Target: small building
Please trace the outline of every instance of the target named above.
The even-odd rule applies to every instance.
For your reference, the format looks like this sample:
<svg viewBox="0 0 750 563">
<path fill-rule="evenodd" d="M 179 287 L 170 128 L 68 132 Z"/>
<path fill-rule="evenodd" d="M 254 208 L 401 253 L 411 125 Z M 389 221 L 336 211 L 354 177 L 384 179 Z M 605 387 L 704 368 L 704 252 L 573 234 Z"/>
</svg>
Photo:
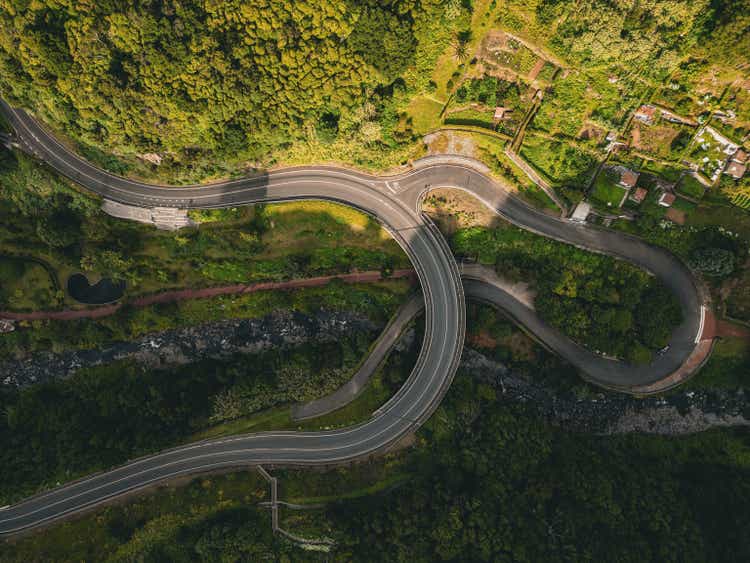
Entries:
<svg viewBox="0 0 750 563">
<path fill-rule="evenodd" d="M 618 138 L 618 134 L 617 131 L 613 130 L 607 133 L 606 137 L 606 141 L 609 142 L 614 142 Z"/>
<path fill-rule="evenodd" d="M 572 221 L 581 223 L 585 222 L 591 210 L 591 205 L 584 201 L 580 201 L 576 207 L 571 217 Z"/>
<path fill-rule="evenodd" d="M 495 108 L 494 117 L 493 115 L 495 121 L 498 122 L 509 118 L 509 115 L 513 112 L 512 108 L 501 107 L 499 106 Z"/>
<path fill-rule="evenodd" d="M 630 189 L 636 186 L 639 177 L 639 173 L 633 171 L 628 169 L 621 170 L 619 185 L 626 189 Z"/>
<path fill-rule="evenodd" d="M 671 207 L 676 199 L 676 197 L 673 193 L 663 192 L 658 201 L 658 205 L 665 207 Z"/>
<path fill-rule="evenodd" d="M 724 173 L 736 179 L 741 179 L 744 175 L 747 169 L 747 165 L 731 160 L 725 169 Z"/>
<path fill-rule="evenodd" d="M 748 153 L 744 149 L 740 148 L 732 155 L 731 160 L 740 164 L 746 164 L 748 159 Z"/>
<path fill-rule="evenodd" d="M 645 188 L 638 187 L 630 194 L 629 198 L 633 201 L 638 204 L 642 203 L 647 196 L 648 192 Z"/>
<path fill-rule="evenodd" d="M 15 324 L 13 320 L 7 319 L 0 319 L 0 333 L 7 333 L 15 331 Z"/>
<path fill-rule="evenodd" d="M 653 123 L 657 110 L 656 106 L 648 105 L 641 105 L 635 112 L 633 118 L 649 125 Z"/>
</svg>

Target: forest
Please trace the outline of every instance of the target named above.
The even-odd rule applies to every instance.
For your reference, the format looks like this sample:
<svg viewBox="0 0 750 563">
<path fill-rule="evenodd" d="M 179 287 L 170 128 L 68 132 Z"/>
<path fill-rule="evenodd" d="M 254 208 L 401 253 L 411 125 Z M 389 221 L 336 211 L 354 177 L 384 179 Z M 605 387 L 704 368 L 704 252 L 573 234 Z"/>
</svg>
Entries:
<svg viewBox="0 0 750 563">
<path fill-rule="evenodd" d="M 282 494 L 304 494 L 313 498 L 332 498 L 322 510 L 287 511 L 283 522 L 294 522 L 290 531 L 308 537 L 330 537 L 337 543 L 329 554 L 307 551 L 270 532 L 270 516 L 254 504 L 267 497 L 266 486 L 248 473 L 199 478 L 186 488 L 161 491 L 125 506 L 117 506 L 9 546 L 0 556 L 0 561 L 56 560 L 159 561 L 254 561 L 262 559 L 286 561 L 597 561 L 672 562 L 687 561 L 745 562 L 750 556 L 746 533 L 750 520 L 750 435 L 744 430 L 723 430 L 680 437 L 644 435 L 594 436 L 574 433 L 546 422 L 529 406 L 504 401 L 501 390 L 477 379 L 476 374 L 460 373 L 437 414 L 421 432 L 416 448 L 385 460 L 318 474 L 307 471 L 278 471 Z M 367 494 L 368 489 L 390 471 L 401 477 L 384 491 Z M 352 499 L 335 499 L 347 486 L 364 488 Z"/>
<path fill-rule="evenodd" d="M 332 161 L 380 171 L 424 155 L 423 133 L 450 122 L 450 107 L 466 106 L 454 124 L 489 127 L 473 138 L 478 146 L 497 145 L 484 164 L 516 185 L 528 179 L 505 158 L 498 134 L 513 134 L 539 81 L 483 75 L 473 51 L 490 28 L 516 34 L 514 64 L 527 76 L 542 61 L 543 98 L 518 152 L 572 204 L 582 197 L 602 154 L 597 139 L 626 127 L 634 108 L 652 98 L 697 119 L 720 97 L 742 114 L 742 88 L 727 88 L 714 72 L 744 73 L 750 51 L 750 13 L 747 0 L 140 0 L 0 0 L 0 97 L 38 117 L 79 154 L 114 173 L 175 185 L 236 176 L 285 164 Z M 355 466 L 318 472 L 275 469 L 284 499 L 308 496 L 324 508 L 284 514 L 293 532 L 336 541 L 330 554 L 303 550 L 271 532 L 269 514 L 258 507 L 268 488 L 249 472 L 201 477 L 183 488 L 173 486 L 0 547 L 0 561 L 523 561 L 750 561 L 750 435 L 746 429 L 723 429 L 685 436 L 583 434 L 544 419 L 530 402 L 512 401 L 479 370 L 459 372 L 442 403 L 408 448 Z M 59 282 L 75 271 L 127 281 L 127 297 L 171 289 L 332 274 L 355 269 L 389 271 L 409 264 L 404 254 L 373 220 L 338 206 L 301 203 L 191 213 L 200 226 L 169 234 L 107 217 L 96 200 L 25 154 L 0 149 L 0 310 L 73 307 Z M 23 389 L 0 388 L 0 507 L 36 490 L 186 441 L 233 422 L 285 411 L 267 427 L 288 428 L 288 404 L 322 395 L 346 380 L 366 353 L 373 334 L 353 334 L 342 340 L 157 370 L 129 362 L 82 370 L 72 377 Z M 589 253 L 508 226 L 460 228 L 449 241 L 456 256 L 490 265 L 504 278 L 531 283 L 537 309 L 545 320 L 589 348 L 637 363 L 649 362 L 681 320 L 679 305 L 662 283 L 627 263 Z M 143 335 L 220 319 L 258 317 L 277 310 L 347 309 L 384 323 L 411 289 L 404 281 L 354 287 L 336 282 L 321 288 L 125 308 L 102 320 L 30 321 L 0 339 L 0 359 L 74 349 L 97 349 Z M 667 221 L 657 201 L 657 180 L 681 181 L 674 150 L 654 146 L 671 163 L 638 160 L 649 197 L 620 228 L 672 250 L 719 294 L 744 275 L 745 297 L 730 296 L 727 311 L 739 319 L 750 320 L 747 218 L 711 192 L 684 225 Z M 501 314 L 469 304 L 467 343 L 505 365 L 514 374 L 560 393 L 598 394 L 567 363 L 536 346 Z M 737 337 L 718 341 L 711 360 L 685 391 L 722 386 L 721 393 L 747 393 L 748 347 Z M 377 392 L 391 397 L 408 375 L 421 342 L 416 338 L 407 352 L 390 355 Z M 716 186 L 737 204 L 750 205 L 748 175 L 740 181 L 722 177 Z M 494 105 L 513 107 L 513 120 L 493 123 Z M 715 79 L 724 91 L 705 95 L 698 82 Z M 601 136 L 581 139 L 589 127 Z M 739 124 L 731 134 L 747 135 Z"/>
<path fill-rule="evenodd" d="M 21 3 L 3 0 L 0 9 L 0 94 L 11 102 L 30 108 L 81 143 L 93 158 L 99 152 L 129 155 L 155 153 L 162 155 L 165 166 L 212 166 L 226 158 L 234 163 L 263 161 L 271 150 L 310 136 L 331 140 L 341 130 L 355 131 L 373 121 L 387 123 L 394 90 L 404 90 L 404 76 L 409 70 L 419 82 L 425 48 L 435 49 L 428 41 L 436 28 L 453 28 L 453 23 L 465 10 L 460 2 L 445 3 L 437 0 L 289 1 L 230 2 L 164 1 L 129 2 Z M 374 133 L 372 142 L 388 144 L 391 132 Z"/>
<path fill-rule="evenodd" d="M 375 335 L 356 332 L 337 342 L 304 344 L 296 347 L 280 348 L 254 355 L 238 355 L 222 360 L 204 360 L 191 364 L 189 370 L 178 366 L 152 370 L 138 363 L 121 362 L 80 370 L 67 380 L 57 380 L 19 390 L 5 386 L 0 387 L 0 441 L 4 445 L 0 454 L 0 500 L 8 501 L 33 494 L 40 485 L 68 480 L 122 463 L 127 460 L 179 444 L 201 430 L 277 406 L 310 400 L 330 393 L 350 378 Z"/>
<path fill-rule="evenodd" d="M 29 109 L 78 143 L 81 154 L 119 173 L 149 174 L 179 182 L 235 173 L 272 164 L 281 149 L 299 145 L 329 143 L 340 137 L 367 149 L 347 158 L 372 166 L 381 154 L 418 139 L 404 123 L 410 99 L 435 89 L 433 72 L 440 56 L 457 43 L 464 51 L 472 36 L 469 26 L 473 16 L 487 17 L 492 25 L 533 37 L 559 56 L 582 68 L 618 64 L 630 73 L 660 78 L 689 54 L 719 61 L 748 52 L 748 17 L 742 0 L 707 1 L 652 0 L 637 3 L 588 0 L 581 5 L 556 0 L 520 1 L 421 0 L 241 1 L 50 2 L 24 2 L 0 1 L 0 94 L 10 102 Z M 551 94 L 564 96 L 565 80 Z M 160 166 L 150 164 L 149 155 L 158 155 Z M 568 112 L 561 101 L 561 116 Z"/>
</svg>

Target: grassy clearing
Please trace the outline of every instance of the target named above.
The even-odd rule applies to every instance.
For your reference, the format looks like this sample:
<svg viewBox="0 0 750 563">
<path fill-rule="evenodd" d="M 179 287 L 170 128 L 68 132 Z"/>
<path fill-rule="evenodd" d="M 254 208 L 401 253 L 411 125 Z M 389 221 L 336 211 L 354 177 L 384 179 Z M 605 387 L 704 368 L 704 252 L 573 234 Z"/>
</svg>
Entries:
<svg viewBox="0 0 750 563">
<path fill-rule="evenodd" d="M 722 338 L 716 342 L 713 352 L 707 364 L 701 369 L 697 375 L 684 385 L 681 389 L 733 389 L 750 386 L 750 344 L 745 340 L 738 338 Z"/>
<path fill-rule="evenodd" d="M 495 128 L 492 111 L 486 110 L 482 110 L 471 108 L 467 108 L 461 110 L 455 111 L 446 116 L 445 121 L 446 125 L 465 125 L 479 127 L 494 130 Z"/>
<path fill-rule="evenodd" d="M 619 208 L 621 202 L 626 192 L 624 188 L 618 185 L 618 180 L 617 173 L 607 169 L 605 169 L 600 172 L 595 181 L 591 194 L 592 199 L 608 208 Z"/>
<path fill-rule="evenodd" d="M 701 199 L 704 195 L 707 188 L 690 174 L 684 174 L 681 178 L 676 188 L 679 193 L 695 199 Z"/>
<path fill-rule="evenodd" d="M 694 213 L 689 216 L 688 225 L 699 227 L 714 225 L 720 225 L 728 230 L 739 234 L 745 238 L 750 240 L 750 212 L 737 207 L 725 202 L 722 198 L 715 197 L 709 193 Z"/>
<path fill-rule="evenodd" d="M 414 133 L 418 135 L 424 134 L 440 126 L 441 122 L 440 116 L 444 104 L 433 98 L 426 96 L 416 96 L 410 103 L 405 110 L 412 119 L 412 125 Z"/>
<path fill-rule="evenodd" d="M 348 206 L 330 202 L 311 200 L 268 205 L 265 210 L 274 222 L 278 219 L 279 224 L 272 227 L 282 229 L 296 228 L 300 230 L 306 230 L 312 228 L 325 228 L 331 225 L 323 223 L 320 214 L 326 215 L 341 226 L 348 226 L 353 232 L 360 232 L 368 229 L 379 230 L 379 234 L 382 239 L 390 238 L 386 231 L 380 227 L 376 220 L 368 215 Z M 301 227 L 296 227 L 300 221 L 304 222 Z M 311 215 L 307 219 L 305 215 Z M 288 214 L 293 214 L 292 218 Z"/>
<path fill-rule="evenodd" d="M 693 133 L 692 129 L 688 127 L 682 127 L 666 122 L 651 125 L 647 125 L 635 122 L 631 131 L 634 148 L 656 157 L 671 160 L 677 160 L 683 150 L 690 141 Z"/>
</svg>

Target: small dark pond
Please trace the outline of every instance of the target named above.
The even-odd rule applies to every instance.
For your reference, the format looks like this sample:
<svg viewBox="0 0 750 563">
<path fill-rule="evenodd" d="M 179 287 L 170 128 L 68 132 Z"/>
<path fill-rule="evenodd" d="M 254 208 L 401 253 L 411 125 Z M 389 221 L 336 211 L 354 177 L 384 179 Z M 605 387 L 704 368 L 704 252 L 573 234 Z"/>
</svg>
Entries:
<svg viewBox="0 0 750 563">
<path fill-rule="evenodd" d="M 108 278 L 103 278 L 92 286 L 84 274 L 78 273 L 69 277 L 67 283 L 67 288 L 70 295 L 77 301 L 85 304 L 98 305 L 109 303 L 116 301 L 123 296 L 126 285 L 124 281 L 114 281 Z"/>
</svg>

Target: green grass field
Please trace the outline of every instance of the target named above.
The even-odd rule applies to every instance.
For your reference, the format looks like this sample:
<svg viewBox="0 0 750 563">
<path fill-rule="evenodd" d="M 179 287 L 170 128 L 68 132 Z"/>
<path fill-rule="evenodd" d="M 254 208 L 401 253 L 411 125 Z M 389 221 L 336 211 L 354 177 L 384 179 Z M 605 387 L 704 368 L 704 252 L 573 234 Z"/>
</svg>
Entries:
<svg viewBox="0 0 750 563">
<path fill-rule="evenodd" d="M 689 174 L 684 174 L 680 179 L 676 189 L 679 193 L 695 199 L 700 199 L 704 196 L 706 189 L 704 185 Z"/>
<path fill-rule="evenodd" d="M 699 371 L 697 375 L 684 385 L 679 388 L 682 393 L 688 389 L 735 389 L 742 386 L 750 386 L 750 346 L 744 339 L 736 338 L 722 338 L 716 342 L 712 355 L 706 365 Z"/>
<path fill-rule="evenodd" d="M 412 125 L 414 133 L 421 135 L 439 127 L 441 123 L 440 115 L 443 108 L 443 104 L 437 100 L 426 96 L 416 96 L 410 103 L 406 109 L 407 114 L 412 118 Z"/>
<path fill-rule="evenodd" d="M 583 187 L 589 179 L 596 165 L 596 160 L 593 155 L 567 143 L 551 140 L 544 137 L 527 133 L 521 151 L 521 156 L 551 181 L 556 184 L 577 187 Z"/>
<path fill-rule="evenodd" d="M 626 190 L 617 184 L 617 173 L 605 169 L 600 172 L 595 181 L 591 194 L 592 199 L 608 208 L 618 208 L 626 192 Z"/>
</svg>

